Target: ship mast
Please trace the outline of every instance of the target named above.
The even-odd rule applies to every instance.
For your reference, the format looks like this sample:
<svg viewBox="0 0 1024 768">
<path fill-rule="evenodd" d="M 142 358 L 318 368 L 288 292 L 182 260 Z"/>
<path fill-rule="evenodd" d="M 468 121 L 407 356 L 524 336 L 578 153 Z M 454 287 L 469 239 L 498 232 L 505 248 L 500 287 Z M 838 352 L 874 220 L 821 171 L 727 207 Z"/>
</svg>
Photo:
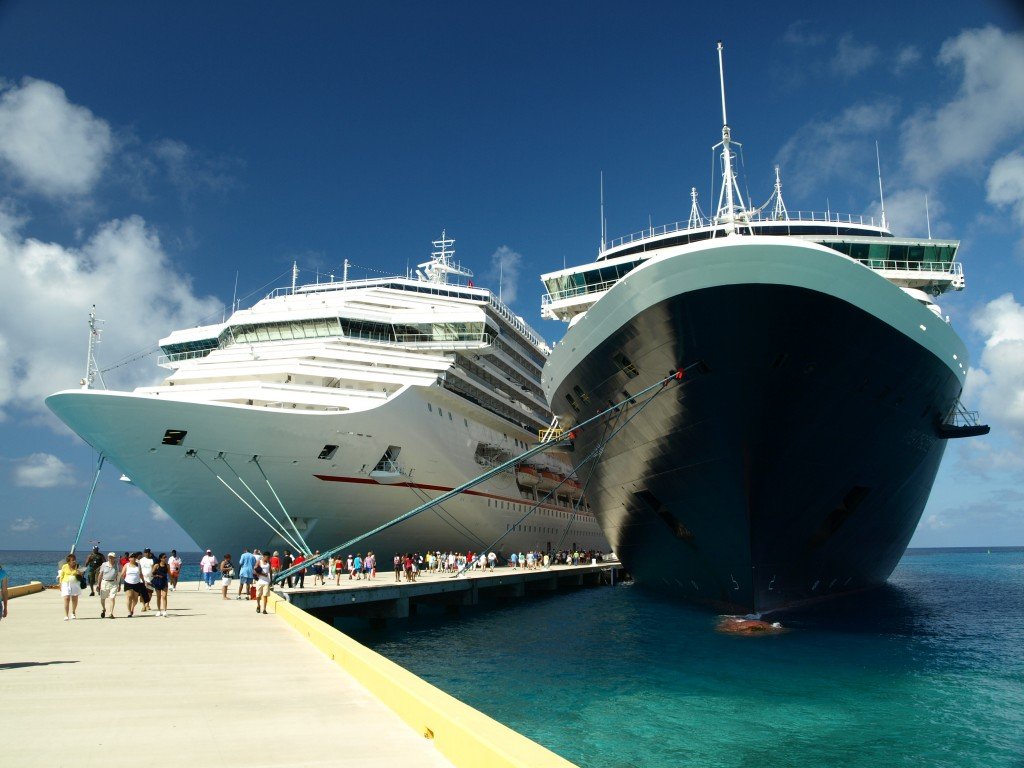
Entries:
<svg viewBox="0 0 1024 768">
<path fill-rule="evenodd" d="M 100 341 L 100 330 L 97 326 L 97 324 L 104 321 L 96 319 L 96 306 L 92 305 L 89 315 L 89 333 L 87 357 L 86 374 L 84 378 L 80 380 L 80 384 L 83 389 L 91 389 L 94 381 L 98 379 L 102 387 L 106 389 L 101 372 L 98 368 L 95 357 L 95 347 Z"/>
<path fill-rule="evenodd" d="M 736 231 L 737 222 L 746 222 L 749 216 L 743 205 L 743 197 L 739 189 L 732 163 L 734 156 L 731 150 L 731 144 L 742 145 L 731 140 L 731 131 L 727 121 L 722 42 L 718 40 L 717 45 L 722 106 L 722 141 L 712 149 L 722 148 L 723 181 L 715 223 L 724 224 L 726 233 L 731 234 Z"/>
</svg>

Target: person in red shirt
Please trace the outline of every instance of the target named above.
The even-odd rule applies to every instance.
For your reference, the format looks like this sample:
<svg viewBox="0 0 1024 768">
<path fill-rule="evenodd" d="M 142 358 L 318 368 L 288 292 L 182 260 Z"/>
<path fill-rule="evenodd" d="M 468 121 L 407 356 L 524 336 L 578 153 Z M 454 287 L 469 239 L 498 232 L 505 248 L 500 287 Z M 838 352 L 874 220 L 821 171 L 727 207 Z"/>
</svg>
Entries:
<svg viewBox="0 0 1024 768">
<path fill-rule="evenodd" d="M 295 574 L 294 578 L 295 584 L 300 588 L 304 588 L 304 577 L 306 569 L 302 568 Z M 298 552 L 296 555 L 292 565 L 295 567 L 305 562 L 305 557 L 302 552 Z M 290 588 L 293 584 L 289 584 Z"/>
</svg>

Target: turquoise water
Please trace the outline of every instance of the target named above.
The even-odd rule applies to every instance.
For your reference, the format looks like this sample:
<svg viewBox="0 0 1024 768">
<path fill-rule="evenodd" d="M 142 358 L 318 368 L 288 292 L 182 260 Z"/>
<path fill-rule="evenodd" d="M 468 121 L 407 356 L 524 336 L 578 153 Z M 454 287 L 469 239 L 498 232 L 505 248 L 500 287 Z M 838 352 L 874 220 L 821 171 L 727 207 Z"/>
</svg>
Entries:
<svg viewBox="0 0 1024 768">
<path fill-rule="evenodd" d="M 784 619 L 789 632 L 775 636 L 739 637 L 715 633 L 716 616 L 632 587 L 595 588 L 478 611 L 461 618 L 419 616 L 383 631 L 363 628 L 356 638 L 452 694 L 586 768 L 688 766 L 1023 766 L 1024 750 L 1024 550 L 992 551 L 919 550 L 907 552 L 886 589 Z"/>
</svg>

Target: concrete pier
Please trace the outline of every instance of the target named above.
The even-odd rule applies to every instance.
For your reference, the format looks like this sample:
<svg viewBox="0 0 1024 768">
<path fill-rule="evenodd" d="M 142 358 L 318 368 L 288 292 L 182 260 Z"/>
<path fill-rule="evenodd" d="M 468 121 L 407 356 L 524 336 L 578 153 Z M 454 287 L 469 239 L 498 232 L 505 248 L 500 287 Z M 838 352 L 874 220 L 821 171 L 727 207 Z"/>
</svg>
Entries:
<svg viewBox="0 0 1024 768">
<path fill-rule="evenodd" d="M 405 618 L 423 604 L 443 605 L 452 608 L 478 605 L 481 601 L 520 598 L 529 594 L 542 593 L 612 582 L 620 565 L 616 562 L 574 566 L 554 566 L 529 570 L 500 567 L 493 570 L 472 570 L 459 577 L 449 573 L 421 572 L 414 582 L 396 581 L 393 570 L 379 572 L 375 579 L 349 579 L 345 573 L 337 586 L 333 577 L 323 586 L 313 586 L 312 576 L 307 574 L 304 589 L 278 589 L 287 601 L 304 610 L 320 614 L 355 616 L 370 618 Z"/>
<path fill-rule="evenodd" d="M 126 619 L 126 596 L 119 594 L 114 619 L 100 618 L 99 597 L 80 596 L 76 620 L 64 621 L 60 592 L 50 589 L 11 600 L 9 618 L 0 622 L 0 722 L 4 766 L 106 766 L 127 759 L 134 763 L 168 759 L 183 765 L 243 764 L 250 768 L 288 764 L 307 766 L 393 765 L 442 766 L 572 766 L 567 761 L 440 691 L 296 607 L 274 595 L 267 616 L 256 612 L 253 601 L 221 599 L 220 591 L 191 582 L 170 593 L 168 618 L 149 611 Z M 415 598 L 412 587 L 426 587 L 426 581 L 408 585 L 405 594 L 374 602 L 400 616 Z M 374 591 L 373 582 L 346 592 L 362 595 Z M 301 591 L 324 596 L 326 587 Z M 468 578 L 477 591 L 484 579 Z M 462 600 L 475 590 L 459 589 Z"/>
</svg>

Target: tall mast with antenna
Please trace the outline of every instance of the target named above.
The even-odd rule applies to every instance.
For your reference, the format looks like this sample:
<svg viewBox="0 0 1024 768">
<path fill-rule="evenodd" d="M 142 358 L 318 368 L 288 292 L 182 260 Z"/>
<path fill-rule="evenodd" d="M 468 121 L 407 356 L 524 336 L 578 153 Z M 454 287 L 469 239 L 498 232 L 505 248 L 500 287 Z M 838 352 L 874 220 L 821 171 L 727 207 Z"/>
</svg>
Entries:
<svg viewBox="0 0 1024 768">
<path fill-rule="evenodd" d="M 788 220 L 788 212 L 784 203 L 781 191 L 780 165 L 774 165 L 776 179 L 773 196 L 775 200 L 772 213 L 772 218 L 777 221 Z"/>
<path fill-rule="evenodd" d="M 735 232 L 737 219 L 741 221 L 747 217 L 743 204 L 743 197 L 739 190 L 732 164 L 733 156 L 731 150 L 732 140 L 727 118 L 724 78 L 723 51 L 723 43 L 718 40 L 717 45 L 722 106 L 722 141 L 715 148 L 722 146 L 723 183 L 715 222 L 724 224 L 727 235 Z"/>
<path fill-rule="evenodd" d="M 884 200 L 882 177 L 880 163 L 880 155 L 878 142 L 876 139 L 876 161 L 879 186 L 881 213 L 881 226 L 883 229 L 887 228 Z"/>
<path fill-rule="evenodd" d="M 105 383 L 96 363 L 95 352 L 95 347 L 100 341 L 100 330 L 97 324 L 104 321 L 96 319 L 96 306 L 92 305 L 89 315 L 89 333 L 87 357 L 86 375 L 80 382 L 83 389 L 91 389 L 95 380 L 98 379 L 102 387 L 106 389 Z"/>
<path fill-rule="evenodd" d="M 601 170 L 600 177 L 600 213 L 601 223 L 600 252 L 603 253 L 606 247 L 606 222 L 604 210 L 603 172 Z"/>
</svg>

